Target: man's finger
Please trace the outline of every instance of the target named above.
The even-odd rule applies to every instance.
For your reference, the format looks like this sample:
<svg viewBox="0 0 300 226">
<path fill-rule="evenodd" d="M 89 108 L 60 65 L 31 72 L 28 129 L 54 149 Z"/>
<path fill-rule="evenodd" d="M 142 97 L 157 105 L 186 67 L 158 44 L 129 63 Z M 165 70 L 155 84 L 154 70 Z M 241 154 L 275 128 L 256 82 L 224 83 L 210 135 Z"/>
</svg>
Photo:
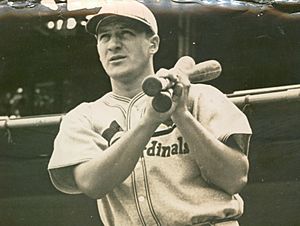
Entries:
<svg viewBox="0 0 300 226">
<path fill-rule="evenodd" d="M 178 84 L 177 82 L 174 88 L 173 96 L 180 97 L 182 95 L 184 87 L 182 83 L 178 82 Z"/>
</svg>

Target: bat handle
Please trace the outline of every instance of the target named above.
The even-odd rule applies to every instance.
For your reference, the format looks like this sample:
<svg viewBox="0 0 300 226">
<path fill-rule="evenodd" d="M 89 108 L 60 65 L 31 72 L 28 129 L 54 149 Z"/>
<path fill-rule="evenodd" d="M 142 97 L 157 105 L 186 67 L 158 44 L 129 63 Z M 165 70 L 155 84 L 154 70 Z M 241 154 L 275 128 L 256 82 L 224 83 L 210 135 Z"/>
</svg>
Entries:
<svg viewBox="0 0 300 226">
<path fill-rule="evenodd" d="M 162 113 L 166 112 L 171 109 L 172 103 L 173 89 L 167 89 L 169 90 L 159 92 L 157 95 L 155 95 L 152 101 L 152 107 L 153 107 L 155 111 Z"/>
</svg>

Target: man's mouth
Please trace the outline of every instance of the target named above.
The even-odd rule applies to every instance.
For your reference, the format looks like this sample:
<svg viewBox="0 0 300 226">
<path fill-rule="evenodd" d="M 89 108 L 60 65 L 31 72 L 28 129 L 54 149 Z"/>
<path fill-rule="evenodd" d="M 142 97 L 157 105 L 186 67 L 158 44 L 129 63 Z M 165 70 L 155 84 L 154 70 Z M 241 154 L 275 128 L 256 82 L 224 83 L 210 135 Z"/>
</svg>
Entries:
<svg viewBox="0 0 300 226">
<path fill-rule="evenodd" d="M 127 56 L 119 55 L 115 55 L 117 56 L 112 56 L 109 60 L 110 63 L 116 63 L 121 61 L 125 59 L 126 57 Z"/>
</svg>

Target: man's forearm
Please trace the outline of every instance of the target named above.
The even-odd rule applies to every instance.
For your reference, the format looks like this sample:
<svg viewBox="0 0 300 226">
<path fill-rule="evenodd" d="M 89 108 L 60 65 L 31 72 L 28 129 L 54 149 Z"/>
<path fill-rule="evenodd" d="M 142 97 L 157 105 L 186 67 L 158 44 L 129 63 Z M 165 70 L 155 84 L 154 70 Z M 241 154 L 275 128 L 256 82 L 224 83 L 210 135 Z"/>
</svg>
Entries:
<svg viewBox="0 0 300 226">
<path fill-rule="evenodd" d="M 95 158 L 89 161 L 76 166 L 74 170 L 74 178 L 80 190 L 84 193 L 93 198 L 100 198 L 126 179 L 130 175 L 149 140 L 159 124 L 142 121 L 134 128 L 128 131 L 117 141 L 110 147 L 103 151 L 99 151 L 99 155 Z"/>
<path fill-rule="evenodd" d="M 218 140 L 199 122 L 194 118 L 190 112 L 187 111 L 179 115 L 173 115 L 173 120 L 187 142 L 194 157 L 205 179 L 219 187 L 231 195 L 240 191 L 247 181 L 248 165 L 248 160 L 246 155 L 239 151 L 224 144 Z"/>
</svg>

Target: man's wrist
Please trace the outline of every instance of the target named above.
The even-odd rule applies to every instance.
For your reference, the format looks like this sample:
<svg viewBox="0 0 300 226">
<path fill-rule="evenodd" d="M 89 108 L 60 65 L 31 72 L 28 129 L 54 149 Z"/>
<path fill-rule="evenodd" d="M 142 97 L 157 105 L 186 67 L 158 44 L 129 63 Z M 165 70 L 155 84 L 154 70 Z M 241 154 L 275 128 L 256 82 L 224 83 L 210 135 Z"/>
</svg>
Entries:
<svg viewBox="0 0 300 226">
<path fill-rule="evenodd" d="M 179 111 L 174 111 L 174 112 L 171 117 L 174 123 L 175 122 L 176 124 L 182 122 L 183 120 L 183 122 L 187 119 L 193 116 L 191 114 L 186 108 L 185 110 Z"/>
<path fill-rule="evenodd" d="M 143 117 L 141 121 L 140 125 L 144 127 L 144 126 L 148 128 L 156 129 L 161 123 L 161 121 L 156 118 L 152 117 Z"/>
</svg>

